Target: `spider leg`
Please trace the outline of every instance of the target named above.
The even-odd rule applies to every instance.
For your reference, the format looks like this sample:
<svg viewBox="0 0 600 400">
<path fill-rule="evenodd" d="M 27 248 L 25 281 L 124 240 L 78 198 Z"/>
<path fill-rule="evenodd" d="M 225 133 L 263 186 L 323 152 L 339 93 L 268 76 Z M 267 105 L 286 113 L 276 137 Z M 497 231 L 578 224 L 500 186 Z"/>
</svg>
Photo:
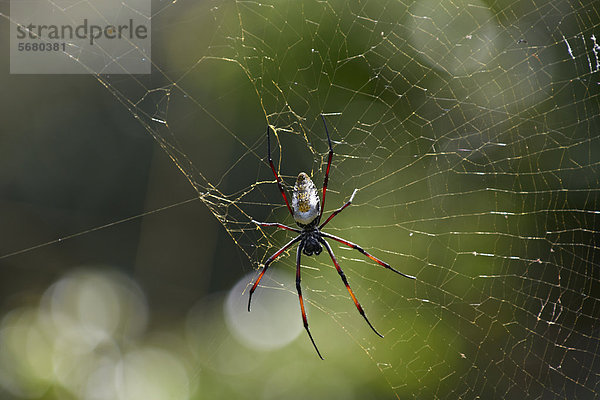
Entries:
<svg viewBox="0 0 600 400">
<path fill-rule="evenodd" d="M 411 279 L 415 279 L 417 278 L 411 275 L 405 274 L 393 268 L 387 263 L 373 256 L 364 250 L 363 248 L 356 244 L 346 240 L 330 234 L 321 231 L 321 235 L 323 236 L 339 242 L 358 251 L 385 268 L 389 269 L 398 274 L 407 278 Z"/>
<path fill-rule="evenodd" d="M 271 151 L 270 138 L 269 127 L 267 124 L 267 131 L 268 153 L 268 160 L 273 173 L 276 179 L 278 187 L 280 191 L 288 209 L 292 217 L 294 214 L 291 208 L 284 190 L 283 184 L 281 179 L 277 173 L 273 162 L 271 156 Z"/>
<path fill-rule="evenodd" d="M 307 332 L 310 339 L 319 357 L 323 360 L 323 358 L 317 347 L 309 329 L 308 323 L 305 310 L 301 288 L 301 271 L 300 273 L 301 263 L 300 265 L 302 251 L 303 247 L 302 241 L 298 247 L 297 254 L 297 261 L 296 282 L 296 286 L 299 298 L 300 305 L 304 327 Z"/>
<path fill-rule="evenodd" d="M 347 289 L 358 311 L 362 316 L 370 327 L 378 336 L 383 337 L 373 326 L 368 319 L 362 307 L 350 287 L 346 277 L 337 260 L 329 244 L 323 239 L 319 240 L 324 246 L 328 252 L 334 264 L 336 269 Z"/>
<path fill-rule="evenodd" d="M 336 210 L 328 217 L 326 221 L 321 224 L 318 229 L 320 230 L 332 219 L 338 214 L 341 212 L 352 203 L 354 197 L 357 191 L 357 189 L 355 189 L 352 194 L 348 202 L 346 202 L 343 206 Z"/>
<path fill-rule="evenodd" d="M 260 222 L 253 220 L 251 222 L 257 225 L 262 226 L 269 227 L 273 226 L 278 228 L 287 230 L 292 231 L 297 233 L 301 233 L 302 232 L 298 229 L 293 228 L 282 224 L 276 223 Z"/>
<path fill-rule="evenodd" d="M 250 307 L 252 296 L 258 285 L 268 268 L 271 263 L 277 258 L 286 250 L 294 244 L 301 240 L 300 235 L 290 241 L 270 257 L 265 263 L 258 277 L 252 287 L 249 293 L 248 310 L 250 312 Z"/>
<path fill-rule="evenodd" d="M 321 117 L 323 121 L 327 136 L 329 148 L 328 159 L 325 176 L 324 178 L 323 189 L 322 200 L 320 209 L 319 220 L 320 221 L 324 210 L 326 193 L 329 177 L 330 167 L 332 162 L 333 154 L 332 146 L 325 119 L 321 113 Z"/>
</svg>

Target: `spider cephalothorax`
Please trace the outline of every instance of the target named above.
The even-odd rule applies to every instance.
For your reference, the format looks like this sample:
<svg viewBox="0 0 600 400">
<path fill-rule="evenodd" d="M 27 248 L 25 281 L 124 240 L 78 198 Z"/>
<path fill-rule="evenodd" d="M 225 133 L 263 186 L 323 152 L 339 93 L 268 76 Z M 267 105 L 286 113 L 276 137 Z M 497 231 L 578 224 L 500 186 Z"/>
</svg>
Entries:
<svg viewBox="0 0 600 400">
<path fill-rule="evenodd" d="M 303 230 L 301 233 L 301 241 L 304 243 L 303 252 L 305 255 L 310 256 L 313 254 L 318 255 L 322 252 L 322 246 L 320 242 L 323 240 L 319 230 L 316 228 L 309 230 Z"/>
<path fill-rule="evenodd" d="M 248 310 L 249 312 L 252 295 L 271 263 L 285 251 L 293 245 L 299 242 L 296 259 L 296 286 L 299 298 L 304 327 L 319 357 L 323 359 L 313 339 L 309 329 L 300 284 L 301 280 L 300 269 L 301 254 L 303 253 L 308 256 L 320 254 L 324 246 L 347 289 L 358 311 L 370 327 L 378 336 L 383 337 L 369 322 L 362 307 L 356 298 L 348 283 L 347 279 L 338 262 L 330 246 L 325 238 L 333 240 L 355 249 L 380 265 L 407 278 L 416 279 L 412 276 L 404 274 L 396 270 L 386 263 L 373 256 L 356 244 L 333 235 L 322 232 L 322 228 L 334 217 L 351 204 L 357 190 L 355 189 L 348 202 L 331 214 L 324 222 L 320 223 L 323 212 L 330 168 L 333 155 L 332 145 L 323 115 L 321 115 L 327 136 L 329 148 L 328 159 L 323 185 L 322 200 L 319 199 L 317 188 L 307 174 L 302 172 L 298 175 L 292 196 L 292 204 L 291 208 L 281 180 L 271 158 L 269 127 L 267 126 L 268 160 L 287 208 L 300 229 L 293 228 L 282 224 L 251 221 L 260 226 L 271 226 L 295 232 L 297 236 L 268 258 L 249 292 Z"/>
</svg>

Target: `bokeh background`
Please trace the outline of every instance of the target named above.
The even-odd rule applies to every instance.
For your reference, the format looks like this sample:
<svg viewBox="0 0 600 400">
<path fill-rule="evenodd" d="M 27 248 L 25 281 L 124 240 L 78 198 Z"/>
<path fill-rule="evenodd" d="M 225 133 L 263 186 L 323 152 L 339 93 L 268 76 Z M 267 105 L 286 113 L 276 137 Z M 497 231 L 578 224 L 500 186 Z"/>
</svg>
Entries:
<svg viewBox="0 0 600 400">
<path fill-rule="evenodd" d="M 600 363 L 598 235 L 600 98 L 600 10 L 597 2 L 461 1 L 400 2 L 282 1 L 257 3 L 230 1 L 152 3 L 152 75 L 75 76 L 10 75 L 6 57 L 0 65 L 0 315 L 0 397 L 9 399 L 398 398 L 598 398 Z M 359 316 L 326 254 L 302 260 L 303 286 L 312 332 L 326 361 L 319 361 L 302 327 L 294 280 L 294 250 L 272 266 L 254 298 L 252 312 L 245 311 L 248 286 L 267 257 L 290 239 L 286 232 L 255 228 L 250 219 L 292 224 L 266 162 L 266 124 L 273 126 L 273 158 L 289 189 L 299 171 L 307 171 L 320 188 L 327 149 L 320 113 L 325 113 L 335 150 L 326 210 L 337 208 L 358 188 L 354 204 L 331 223 L 330 232 L 351 239 L 417 280 L 413 282 L 389 273 L 342 246 L 332 246 L 368 316 L 385 338 L 377 338 Z M 1 54 L 8 53 L 9 8 L 7 2 L 0 4 Z"/>
</svg>

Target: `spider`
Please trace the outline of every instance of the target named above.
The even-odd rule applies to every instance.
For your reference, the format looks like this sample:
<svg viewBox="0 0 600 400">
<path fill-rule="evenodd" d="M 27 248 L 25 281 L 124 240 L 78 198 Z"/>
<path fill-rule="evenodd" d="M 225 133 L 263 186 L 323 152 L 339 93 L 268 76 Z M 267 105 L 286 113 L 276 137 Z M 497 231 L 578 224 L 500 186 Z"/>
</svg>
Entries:
<svg viewBox="0 0 600 400">
<path fill-rule="evenodd" d="M 300 172 L 297 178 L 292 195 L 292 206 L 288 201 L 282 181 L 276 170 L 271 157 L 271 152 L 269 126 L 267 126 L 267 132 L 268 160 L 281 194 L 290 213 L 294 219 L 299 229 L 276 223 L 252 221 L 255 225 L 283 229 L 297 233 L 297 236 L 268 258 L 249 292 L 248 309 L 249 312 L 252 296 L 258 285 L 271 263 L 292 246 L 299 242 L 296 258 L 296 288 L 298 293 L 303 323 L 305 329 L 319 357 L 324 360 L 310 332 L 306 315 L 301 288 L 300 262 L 302 253 L 308 256 L 321 254 L 323 246 L 327 251 L 332 261 L 358 311 L 369 326 L 379 337 L 384 338 L 373 326 L 370 322 L 348 283 L 347 279 L 332 250 L 325 238 L 336 241 L 358 251 L 381 266 L 409 279 L 416 279 L 415 277 L 398 271 L 385 262 L 371 255 L 358 245 L 342 238 L 323 232 L 322 229 L 338 214 L 351 204 L 358 189 L 354 190 L 348 202 L 332 213 L 323 223 L 319 224 L 324 211 L 325 198 L 333 155 L 333 150 L 324 115 L 321 115 L 326 133 L 329 147 L 328 160 L 322 190 L 322 202 L 319 198 L 317 188 L 306 173 Z"/>
</svg>

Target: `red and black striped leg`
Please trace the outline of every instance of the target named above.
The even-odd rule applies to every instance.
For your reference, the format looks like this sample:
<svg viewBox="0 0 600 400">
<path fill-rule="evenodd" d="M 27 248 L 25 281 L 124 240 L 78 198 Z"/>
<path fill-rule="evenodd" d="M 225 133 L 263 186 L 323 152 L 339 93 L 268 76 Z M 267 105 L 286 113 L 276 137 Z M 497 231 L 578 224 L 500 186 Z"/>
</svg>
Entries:
<svg viewBox="0 0 600 400">
<path fill-rule="evenodd" d="M 292 216 L 294 215 L 287 198 L 283 185 L 283 183 L 276 170 L 271 157 L 270 135 L 269 130 L 269 126 L 267 126 L 267 131 L 268 153 L 268 160 L 273 173 L 276 179 L 278 187 L 281 193 L 287 207 L 289 211 Z"/>
<path fill-rule="evenodd" d="M 301 271 L 300 273 L 301 264 L 300 264 L 303 245 L 302 243 L 298 246 L 297 255 L 297 263 L 296 282 L 296 286 L 299 298 L 300 305 L 304 327 L 307 332 L 310 339 L 319 357 L 323 360 L 323 358 L 317 347 L 309 329 L 308 323 L 305 310 L 302 294 L 301 287 Z"/>
<path fill-rule="evenodd" d="M 357 189 L 355 189 L 352 194 L 348 202 L 346 203 L 341 207 L 335 211 L 328 217 L 326 221 L 321 224 L 318 229 L 320 230 L 332 219 L 338 214 L 341 212 L 352 203 L 354 197 L 357 191 Z"/>
<path fill-rule="evenodd" d="M 372 260 L 376 262 L 380 265 L 400 275 L 410 279 L 416 279 L 414 276 L 402 273 L 397 270 L 393 268 L 387 263 L 373 256 L 360 247 L 359 245 L 333 235 L 321 231 L 321 235 L 323 236 L 339 242 L 360 252 Z"/>
<path fill-rule="evenodd" d="M 293 228 L 282 224 L 277 223 L 259 222 L 254 220 L 250 221 L 255 224 L 260 226 L 271 227 L 275 227 L 291 231 L 298 233 L 302 232 L 298 229 Z"/>
<path fill-rule="evenodd" d="M 279 250 L 270 257 L 265 263 L 258 277 L 250 290 L 249 296 L 248 307 L 248 311 L 250 311 L 250 307 L 252 296 L 258 285 L 268 268 L 271 263 L 277 258 L 286 250 L 294 244 L 301 240 L 300 235 L 289 242 Z"/>
<path fill-rule="evenodd" d="M 320 241 L 324 246 L 328 252 L 334 264 L 336 269 L 347 289 L 358 311 L 362 316 L 370 327 L 378 336 L 383 337 L 372 325 L 368 319 L 362 307 L 358 301 L 349 285 L 348 281 L 335 256 L 330 246 L 325 240 L 321 239 Z"/>
<path fill-rule="evenodd" d="M 325 176 L 324 178 L 322 198 L 320 210 L 319 221 L 321 218 L 324 210 L 325 204 L 325 199 L 328 182 L 331 163 L 332 162 L 333 154 L 332 146 L 325 119 L 321 113 L 321 117 L 323 121 L 327 136 L 329 149 L 328 159 Z"/>
</svg>

